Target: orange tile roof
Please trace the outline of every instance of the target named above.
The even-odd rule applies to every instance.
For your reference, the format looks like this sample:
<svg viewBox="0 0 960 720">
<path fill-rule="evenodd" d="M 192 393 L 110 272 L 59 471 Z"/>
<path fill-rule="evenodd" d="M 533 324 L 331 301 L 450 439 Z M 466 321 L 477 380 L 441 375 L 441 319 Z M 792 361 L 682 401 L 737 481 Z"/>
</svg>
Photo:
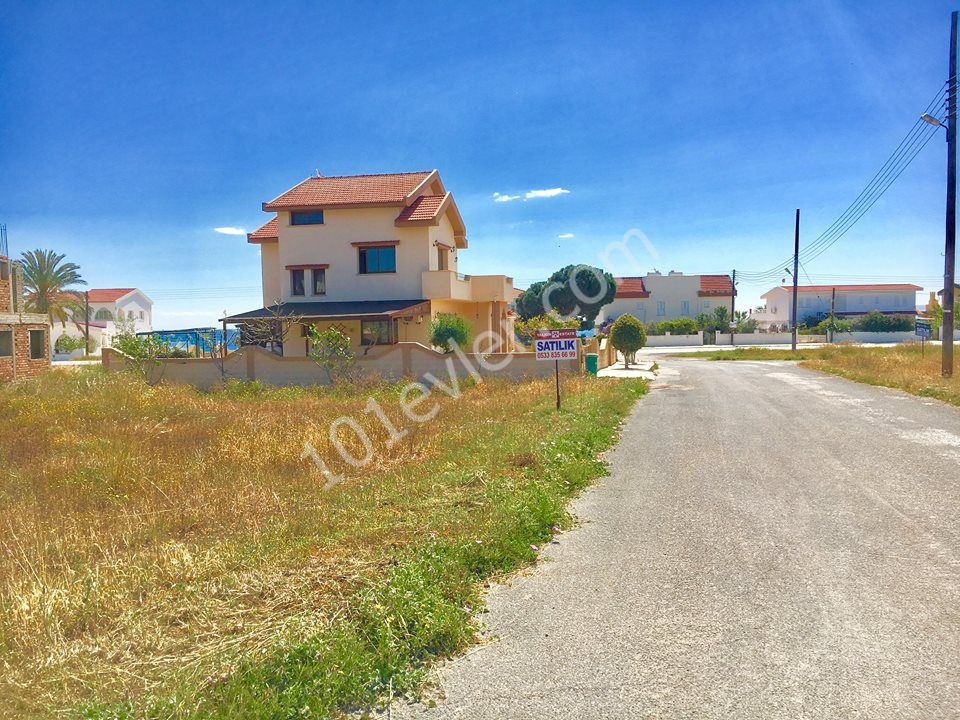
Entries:
<svg viewBox="0 0 960 720">
<path fill-rule="evenodd" d="M 310 177 L 268 203 L 264 203 L 263 210 L 270 211 L 302 207 L 316 207 L 360 205 L 382 205 L 403 204 L 406 197 L 430 176 L 433 171 L 420 171 L 403 173 L 358 175 L 350 176 Z"/>
<path fill-rule="evenodd" d="M 136 289 L 134 288 L 110 288 L 108 289 L 89 289 L 89 302 L 114 302 Z"/>
<path fill-rule="evenodd" d="M 253 232 L 246 235 L 249 243 L 258 243 L 267 242 L 273 240 L 278 240 L 278 219 L 276 216 Z"/>
<path fill-rule="evenodd" d="M 424 195 L 419 197 L 411 204 L 405 207 L 396 219 L 396 223 L 423 221 L 429 221 L 434 219 L 438 213 L 448 195 Z"/>
<path fill-rule="evenodd" d="M 621 278 L 615 278 L 616 286 L 615 298 L 644 298 L 649 297 L 649 292 L 645 287 L 642 277 L 623 277 Z"/>
<path fill-rule="evenodd" d="M 730 276 L 726 275 L 700 275 L 700 288 L 698 294 L 700 296 L 731 296 L 734 292 L 732 282 Z"/>
<path fill-rule="evenodd" d="M 911 291 L 915 292 L 923 289 L 915 284 L 897 283 L 895 284 L 826 285 L 801 285 L 797 287 L 800 292 L 830 292 L 834 289 L 841 291 L 863 292 L 880 291 L 895 291 L 904 292 Z M 792 293 L 792 285 L 783 285 L 781 287 Z"/>
</svg>

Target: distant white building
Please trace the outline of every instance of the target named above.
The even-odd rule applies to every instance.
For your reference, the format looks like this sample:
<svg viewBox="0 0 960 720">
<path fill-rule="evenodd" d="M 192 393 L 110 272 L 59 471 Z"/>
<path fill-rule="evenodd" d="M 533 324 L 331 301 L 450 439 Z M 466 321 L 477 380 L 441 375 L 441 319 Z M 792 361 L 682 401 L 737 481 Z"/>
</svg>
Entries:
<svg viewBox="0 0 960 720">
<path fill-rule="evenodd" d="M 809 317 L 823 318 L 830 314 L 833 292 L 836 291 L 835 314 L 846 317 L 864 315 L 876 310 L 884 314 L 915 314 L 917 305 L 916 295 L 922 288 L 912 284 L 863 284 L 859 285 L 798 285 L 798 303 L 797 316 L 800 322 Z M 772 289 L 760 297 L 766 302 L 764 306 L 752 312 L 751 316 L 763 330 L 773 325 L 793 326 L 794 321 L 792 310 L 792 286 L 783 285 Z"/>
<path fill-rule="evenodd" d="M 62 334 L 77 338 L 84 337 L 88 324 L 92 349 L 97 355 L 103 347 L 110 347 L 111 339 L 116 332 L 118 321 L 130 322 L 135 333 L 152 331 L 152 313 L 153 301 L 140 290 L 136 288 L 95 288 L 86 292 L 89 303 L 89 317 L 86 324 L 81 315 L 63 325 L 55 322 L 51 334 L 53 346 Z"/>
<path fill-rule="evenodd" d="M 614 301 L 602 308 L 597 319 L 598 324 L 607 320 L 614 320 L 624 314 L 632 315 L 642 322 L 656 322 L 679 318 L 693 318 L 702 313 L 712 313 L 715 307 L 722 305 L 729 308 L 734 291 L 731 279 L 728 275 L 686 275 L 678 271 L 671 271 L 666 275 L 654 271 L 642 277 L 627 277 L 615 278 L 617 289 Z"/>
</svg>

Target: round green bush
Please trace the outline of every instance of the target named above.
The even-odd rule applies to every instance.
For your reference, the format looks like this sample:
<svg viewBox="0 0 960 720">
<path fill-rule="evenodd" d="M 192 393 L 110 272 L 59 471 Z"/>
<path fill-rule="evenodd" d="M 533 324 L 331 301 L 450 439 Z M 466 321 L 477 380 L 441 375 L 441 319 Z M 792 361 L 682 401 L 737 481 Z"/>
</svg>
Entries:
<svg viewBox="0 0 960 720">
<path fill-rule="evenodd" d="M 629 363 L 630 356 L 645 345 L 647 336 L 643 323 L 633 316 L 628 314 L 623 314 L 615 321 L 611 329 L 610 338 L 613 345 L 616 349 L 624 354 L 625 359 Z"/>
</svg>

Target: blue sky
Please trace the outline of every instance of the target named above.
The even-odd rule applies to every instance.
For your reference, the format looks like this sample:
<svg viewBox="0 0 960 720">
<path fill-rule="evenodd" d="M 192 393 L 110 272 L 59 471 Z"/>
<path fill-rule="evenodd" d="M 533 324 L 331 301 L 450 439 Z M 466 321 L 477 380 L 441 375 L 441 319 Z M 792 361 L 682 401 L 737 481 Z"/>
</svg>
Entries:
<svg viewBox="0 0 960 720">
<path fill-rule="evenodd" d="M 884 162 L 946 79 L 950 5 L 942 2 L 516 3 L 505 4 L 418 3 L 48 3 L 7 1 L 0 9 L 0 222 L 7 223 L 11 249 L 54 248 L 79 263 L 91 286 L 139 286 L 155 297 L 155 325 L 168 328 L 209 324 L 225 309 L 238 312 L 259 306 L 259 255 L 244 237 L 215 233 L 217 227 L 255 228 L 267 219 L 259 205 L 319 169 L 325 175 L 439 168 L 467 223 L 471 248 L 460 256 L 463 272 L 507 272 L 523 286 L 570 262 L 599 263 L 603 249 L 635 227 L 656 247 L 656 258 L 634 241 L 637 268 L 612 255 L 614 274 L 640 274 L 654 267 L 695 273 L 766 269 L 792 253 L 793 211 L 803 209 L 802 242 L 810 242 L 840 214 Z M 942 272 L 945 145 L 936 137 L 866 216 L 832 249 L 805 268 L 816 282 L 822 275 L 913 280 L 933 290 Z M 493 197 L 556 188 L 569 192 L 502 203 Z M 739 306 L 750 307 L 769 286 L 743 284 Z"/>
</svg>

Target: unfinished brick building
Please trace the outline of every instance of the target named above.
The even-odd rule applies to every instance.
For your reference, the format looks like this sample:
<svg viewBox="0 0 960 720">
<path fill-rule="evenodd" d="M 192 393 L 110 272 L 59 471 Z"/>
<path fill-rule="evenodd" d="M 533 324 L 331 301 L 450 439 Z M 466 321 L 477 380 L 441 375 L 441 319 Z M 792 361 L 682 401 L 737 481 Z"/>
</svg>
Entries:
<svg viewBox="0 0 960 720">
<path fill-rule="evenodd" d="M 22 379 L 35 376 L 50 369 L 49 323 L 45 315 L 24 312 L 23 269 L 19 263 L 11 261 L 5 254 L 0 254 L 0 382 Z"/>
</svg>

